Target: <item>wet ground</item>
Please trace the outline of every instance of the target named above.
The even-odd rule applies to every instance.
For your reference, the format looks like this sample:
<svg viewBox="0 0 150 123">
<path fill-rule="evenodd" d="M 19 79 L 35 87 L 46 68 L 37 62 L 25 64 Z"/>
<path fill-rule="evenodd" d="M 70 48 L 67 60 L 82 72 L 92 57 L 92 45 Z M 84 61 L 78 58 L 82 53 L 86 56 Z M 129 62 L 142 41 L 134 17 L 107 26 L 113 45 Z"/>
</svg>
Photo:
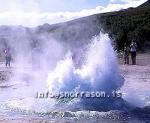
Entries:
<svg viewBox="0 0 150 123">
<path fill-rule="evenodd" d="M 120 70 L 125 79 L 125 81 L 124 85 L 120 90 L 123 95 L 123 98 L 130 103 L 135 106 L 138 107 L 131 111 L 111 111 L 105 112 L 89 111 L 63 112 L 48 112 L 44 113 L 40 112 L 33 112 L 29 110 L 21 110 L 18 108 L 12 108 L 4 106 L 2 102 L 1 101 L 0 110 L 0 123 L 56 123 L 70 123 L 74 122 L 83 123 L 83 122 L 88 123 L 128 123 L 150 123 L 150 70 L 150 54 L 146 53 L 147 54 L 138 54 L 137 59 L 137 65 L 124 65 L 122 64 L 122 60 L 120 60 Z M 8 83 L 8 79 L 12 76 L 12 72 L 11 71 L 15 68 L 8 68 L 2 67 L 5 65 L 1 63 L 0 68 L 0 94 L 1 92 L 0 98 L 3 98 L 3 95 L 5 95 L 5 92 L 9 90 L 11 96 L 11 91 L 10 91 L 13 85 L 12 83 Z"/>
</svg>

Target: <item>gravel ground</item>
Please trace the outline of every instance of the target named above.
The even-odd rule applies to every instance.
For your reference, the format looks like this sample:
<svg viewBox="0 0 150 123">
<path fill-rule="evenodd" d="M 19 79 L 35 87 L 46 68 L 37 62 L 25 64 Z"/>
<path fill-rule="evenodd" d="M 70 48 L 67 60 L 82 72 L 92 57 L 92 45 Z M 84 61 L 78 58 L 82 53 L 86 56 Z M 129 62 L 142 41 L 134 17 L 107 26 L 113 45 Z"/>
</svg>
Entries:
<svg viewBox="0 0 150 123">
<path fill-rule="evenodd" d="M 150 106 L 150 63 L 150 53 L 146 53 L 144 54 L 138 54 L 137 59 L 137 65 L 123 65 L 123 63 L 122 58 L 120 61 L 119 59 L 120 66 L 119 64 L 120 70 L 125 79 L 125 81 L 124 85 L 121 89 L 121 91 L 124 95 L 124 98 L 131 101 L 129 102 L 140 107 L 145 106 Z M 0 123 L 71 123 L 72 121 L 72 120 L 65 118 L 55 119 L 47 118 L 43 119 L 33 117 L 28 115 L 23 117 L 15 116 L 17 117 L 12 116 L 8 116 L 4 114 L 0 114 Z M 12 75 L 11 70 L 14 68 L 5 68 L 1 63 L 0 68 L 0 88 L 5 88 L 5 86 L 3 86 L 3 83 L 7 82 L 7 81 L 10 77 Z M 102 121 L 100 122 L 107 123 L 117 123 L 116 121 L 110 120 L 109 119 L 105 120 L 99 119 L 101 120 L 97 120 L 94 118 L 91 120 L 85 119 L 85 120 L 81 118 L 79 119 L 73 118 L 74 122 L 82 123 L 87 121 L 88 122 L 92 122 L 96 123 Z M 140 123 L 141 121 L 135 119 L 130 122 L 134 123 Z M 149 123 L 149 120 L 147 120 L 147 123 Z"/>
<path fill-rule="evenodd" d="M 121 91 L 125 93 L 125 94 L 124 98 L 131 101 L 130 103 L 136 104 L 138 106 L 150 106 L 150 73 L 150 53 L 146 53 L 148 54 L 138 54 L 137 59 L 137 65 L 125 65 L 121 64 L 120 67 L 121 72 L 125 79 L 125 81 L 124 85 L 121 89 Z"/>
</svg>

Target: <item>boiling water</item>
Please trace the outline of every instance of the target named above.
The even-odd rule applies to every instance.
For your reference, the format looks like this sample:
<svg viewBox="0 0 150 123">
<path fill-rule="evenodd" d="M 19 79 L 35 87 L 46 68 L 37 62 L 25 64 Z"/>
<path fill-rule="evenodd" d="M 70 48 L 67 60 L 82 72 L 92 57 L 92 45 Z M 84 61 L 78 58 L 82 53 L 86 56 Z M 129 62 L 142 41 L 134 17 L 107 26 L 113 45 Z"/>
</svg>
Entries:
<svg viewBox="0 0 150 123">
<path fill-rule="evenodd" d="M 123 86 L 124 80 L 119 71 L 118 66 L 116 55 L 111 44 L 111 40 L 109 38 L 107 34 L 100 33 L 100 35 L 93 37 L 88 45 L 86 50 L 83 56 L 80 60 L 81 65 L 76 67 L 73 57 L 74 53 L 71 51 L 66 51 L 58 54 L 60 56 L 57 60 L 52 58 L 55 58 L 57 54 L 55 54 L 51 51 L 49 55 L 51 59 L 46 59 L 46 61 L 40 63 L 43 67 L 35 69 L 32 69 L 32 64 L 28 63 L 25 67 L 24 63 L 19 65 L 12 70 L 14 75 L 9 82 L 2 83 L 1 86 L 4 86 L 4 88 L 0 88 L 0 98 L 1 102 L 0 107 L 2 113 L 11 114 L 11 115 L 15 112 L 26 112 L 27 114 L 34 113 L 47 113 L 57 111 L 61 112 L 72 111 L 81 111 L 85 110 L 98 111 L 123 110 L 126 111 L 132 109 L 132 106 L 122 99 L 119 94 L 119 97 L 112 95 Z M 50 98 L 46 95 L 50 93 L 55 95 L 61 92 L 79 92 L 77 93 L 86 92 L 105 92 L 108 96 L 98 98 L 94 98 L 90 97 L 86 98 L 85 97 L 71 98 Z M 44 58 L 48 52 L 43 52 L 40 58 L 44 59 Z M 49 63 L 54 63 L 49 66 L 45 66 Z M 56 49 L 52 48 L 50 49 Z"/>
</svg>

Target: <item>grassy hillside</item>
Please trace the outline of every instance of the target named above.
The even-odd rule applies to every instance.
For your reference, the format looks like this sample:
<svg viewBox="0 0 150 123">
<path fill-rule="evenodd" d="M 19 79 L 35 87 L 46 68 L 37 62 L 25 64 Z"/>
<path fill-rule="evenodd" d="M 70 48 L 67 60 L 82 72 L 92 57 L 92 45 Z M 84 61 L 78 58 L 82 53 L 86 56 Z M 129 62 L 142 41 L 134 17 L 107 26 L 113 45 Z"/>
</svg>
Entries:
<svg viewBox="0 0 150 123">
<path fill-rule="evenodd" d="M 64 23 L 59 24 L 51 25 L 46 24 L 42 26 L 39 26 L 38 29 L 37 33 L 49 32 L 47 33 L 49 33 L 57 39 L 58 39 L 69 44 L 73 44 L 73 46 L 80 46 L 83 44 L 87 43 L 94 35 L 98 35 L 101 29 L 102 30 L 110 35 L 110 37 L 116 42 L 118 50 L 123 49 L 124 43 L 130 44 L 131 41 L 134 40 L 137 42 L 139 50 L 143 50 L 147 47 L 150 48 L 150 45 L 146 45 L 150 43 L 150 1 L 147 1 L 147 2 L 140 6 L 136 8 L 131 8 L 124 10 L 123 10 L 116 12 L 112 12 L 94 15 L 78 19 Z"/>
<path fill-rule="evenodd" d="M 30 47 L 37 47 L 38 43 L 41 47 L 42 42 L 44 42 L 43 38 L 41 37 L 49 37 L 61 42 L 64 43 L 66 48 L 78 48 L 84 46 L 84 45 L 89 43 L 91 38 L 94 36 L 99 34 L 101 30 L 109 34 L 110 38 L 112 38 L 115 42 L 118 50 L 122 50 L 124 45 L 124 43 L 130 44 L 131 41 L 134 40 L 137 42 L 139 50 L 145 50 L 146 48 L 150 49 L 150 0 L 136 8 L 130 8 L 128 9 L 115 12 L 104 13 L 100 14 L 93 15 L 86 17 L 81 18 L 67 22 L 58 24 L 51 25 L 47 24 L 42 25 L 35 28 L 28 28 L 20 26 L 0 26 L 0 53 L 7 46 L 11 47 L 12 49 L 15 47 L 19 47 L 26 42 L 27 42 L 33 46 Z"/>
<path fill-rule="evenodd" d="M 109 33 L 111 38 L 115 39 L 115 40 L 117 43 L 118 48 L 121 49 L 123 48 L 124 43 L 130 44 L 131 41 L 134 40 L 137 42 L 139 50 L 144 50 L 145 46 L 148 42 L 149 41 L 150 43 L 150 1 L 147 1 L 147 2 L 140 6 L 136 8 L 131 8 L 117 12 L 107 13 L 108 14 L 96 15 L 99 16 L 100 23 L 102 24 L 105 31 L 105 32 Z"/>
</svg>

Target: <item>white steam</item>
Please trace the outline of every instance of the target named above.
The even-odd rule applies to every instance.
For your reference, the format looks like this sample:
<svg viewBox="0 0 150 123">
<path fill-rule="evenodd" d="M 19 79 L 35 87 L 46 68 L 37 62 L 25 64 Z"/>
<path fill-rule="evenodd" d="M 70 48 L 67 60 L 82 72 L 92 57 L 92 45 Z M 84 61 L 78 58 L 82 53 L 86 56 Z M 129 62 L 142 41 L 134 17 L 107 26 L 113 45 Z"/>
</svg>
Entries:
<svg viewBox="0 0 150 123">
<path fill-rule="evenodd" d="M 47 112 L 56 109 L 57 100 L 53 99 L 36 99 L 35 97 L 37 92 L 45 92 L 50 91 L 54 93 L 60 91 L 77 91 L 75 90 L 82 91 L 104 91 L 110 94 L 114 90 L 118 90 L 122 86 L 124 81 L 122 78 L 118 69 L 117 61 L 114 50 L 111 45 L 111 42 L 107 34 L 100 34 L 92 39 L 85 54 L 83 59 L 80 59 L 82 64 L 80 67 L 75 65 L 76 64 L 73 57 L 74 53 L 71 50 L 69 51 L 66 50 L 63 44 L 59 43 L 46 34 L 43 36 L 39 35 L 37 39 L 43 42 L 36 45 L 33 50 L 30 46 L 30 41 L 26 38 L 23 39 L 28 42 L 24 43 L 22 41 L 22 45 L 17 44 L 16 52 L 20 50 L 16 56 L 15 62 L 14 64 L 18 67 L 14 71 L 14 77 L 9 82 L 14 84 L 12 88 L 8 88 L 8 91 L 12 94 L 10 95 L 7 93 L 2 93 L 7 97 L 0 97 L 3 103 L 10 107 L 29 110 L 38 111 L 40 112 L 45 111 Z M 100 105 L 101 100 L 97 100 L 93 105 L 95 106 Z M 88 99 L 88 104 L 90 104 L 94 101 L 92 99 Z M 86 100 L 79 100 L 80 103 L 85 102 L 86 104 Z M 81 105 L 75 104 L 79 106 Z"/>
<path fill-rule="evenodd" d="M 105 91 L 110 93 L 111 92 L 118 89 L 123 85 L 123 81 L 121 76 L 118 70 L 116 57 L 112 47 L 110 39 L 109 39 L 107 34 L 102 34 L 102 33 L 98 36 L 93 38 L 88 50 L 85 54 L 85 60 L 82 65 L 81 68 L 75 68 L 72 58 L 72 55 L 67 54 L 65 58 L 64 59 L 57 62 L 56 68 L 49 73 L 47 81 L 49 89 L 49 90 L 53 92 L 58 91 L 72 91 L 79 87 L 81 91 L 85 90 L 86 91 Z"/>
</svg>

